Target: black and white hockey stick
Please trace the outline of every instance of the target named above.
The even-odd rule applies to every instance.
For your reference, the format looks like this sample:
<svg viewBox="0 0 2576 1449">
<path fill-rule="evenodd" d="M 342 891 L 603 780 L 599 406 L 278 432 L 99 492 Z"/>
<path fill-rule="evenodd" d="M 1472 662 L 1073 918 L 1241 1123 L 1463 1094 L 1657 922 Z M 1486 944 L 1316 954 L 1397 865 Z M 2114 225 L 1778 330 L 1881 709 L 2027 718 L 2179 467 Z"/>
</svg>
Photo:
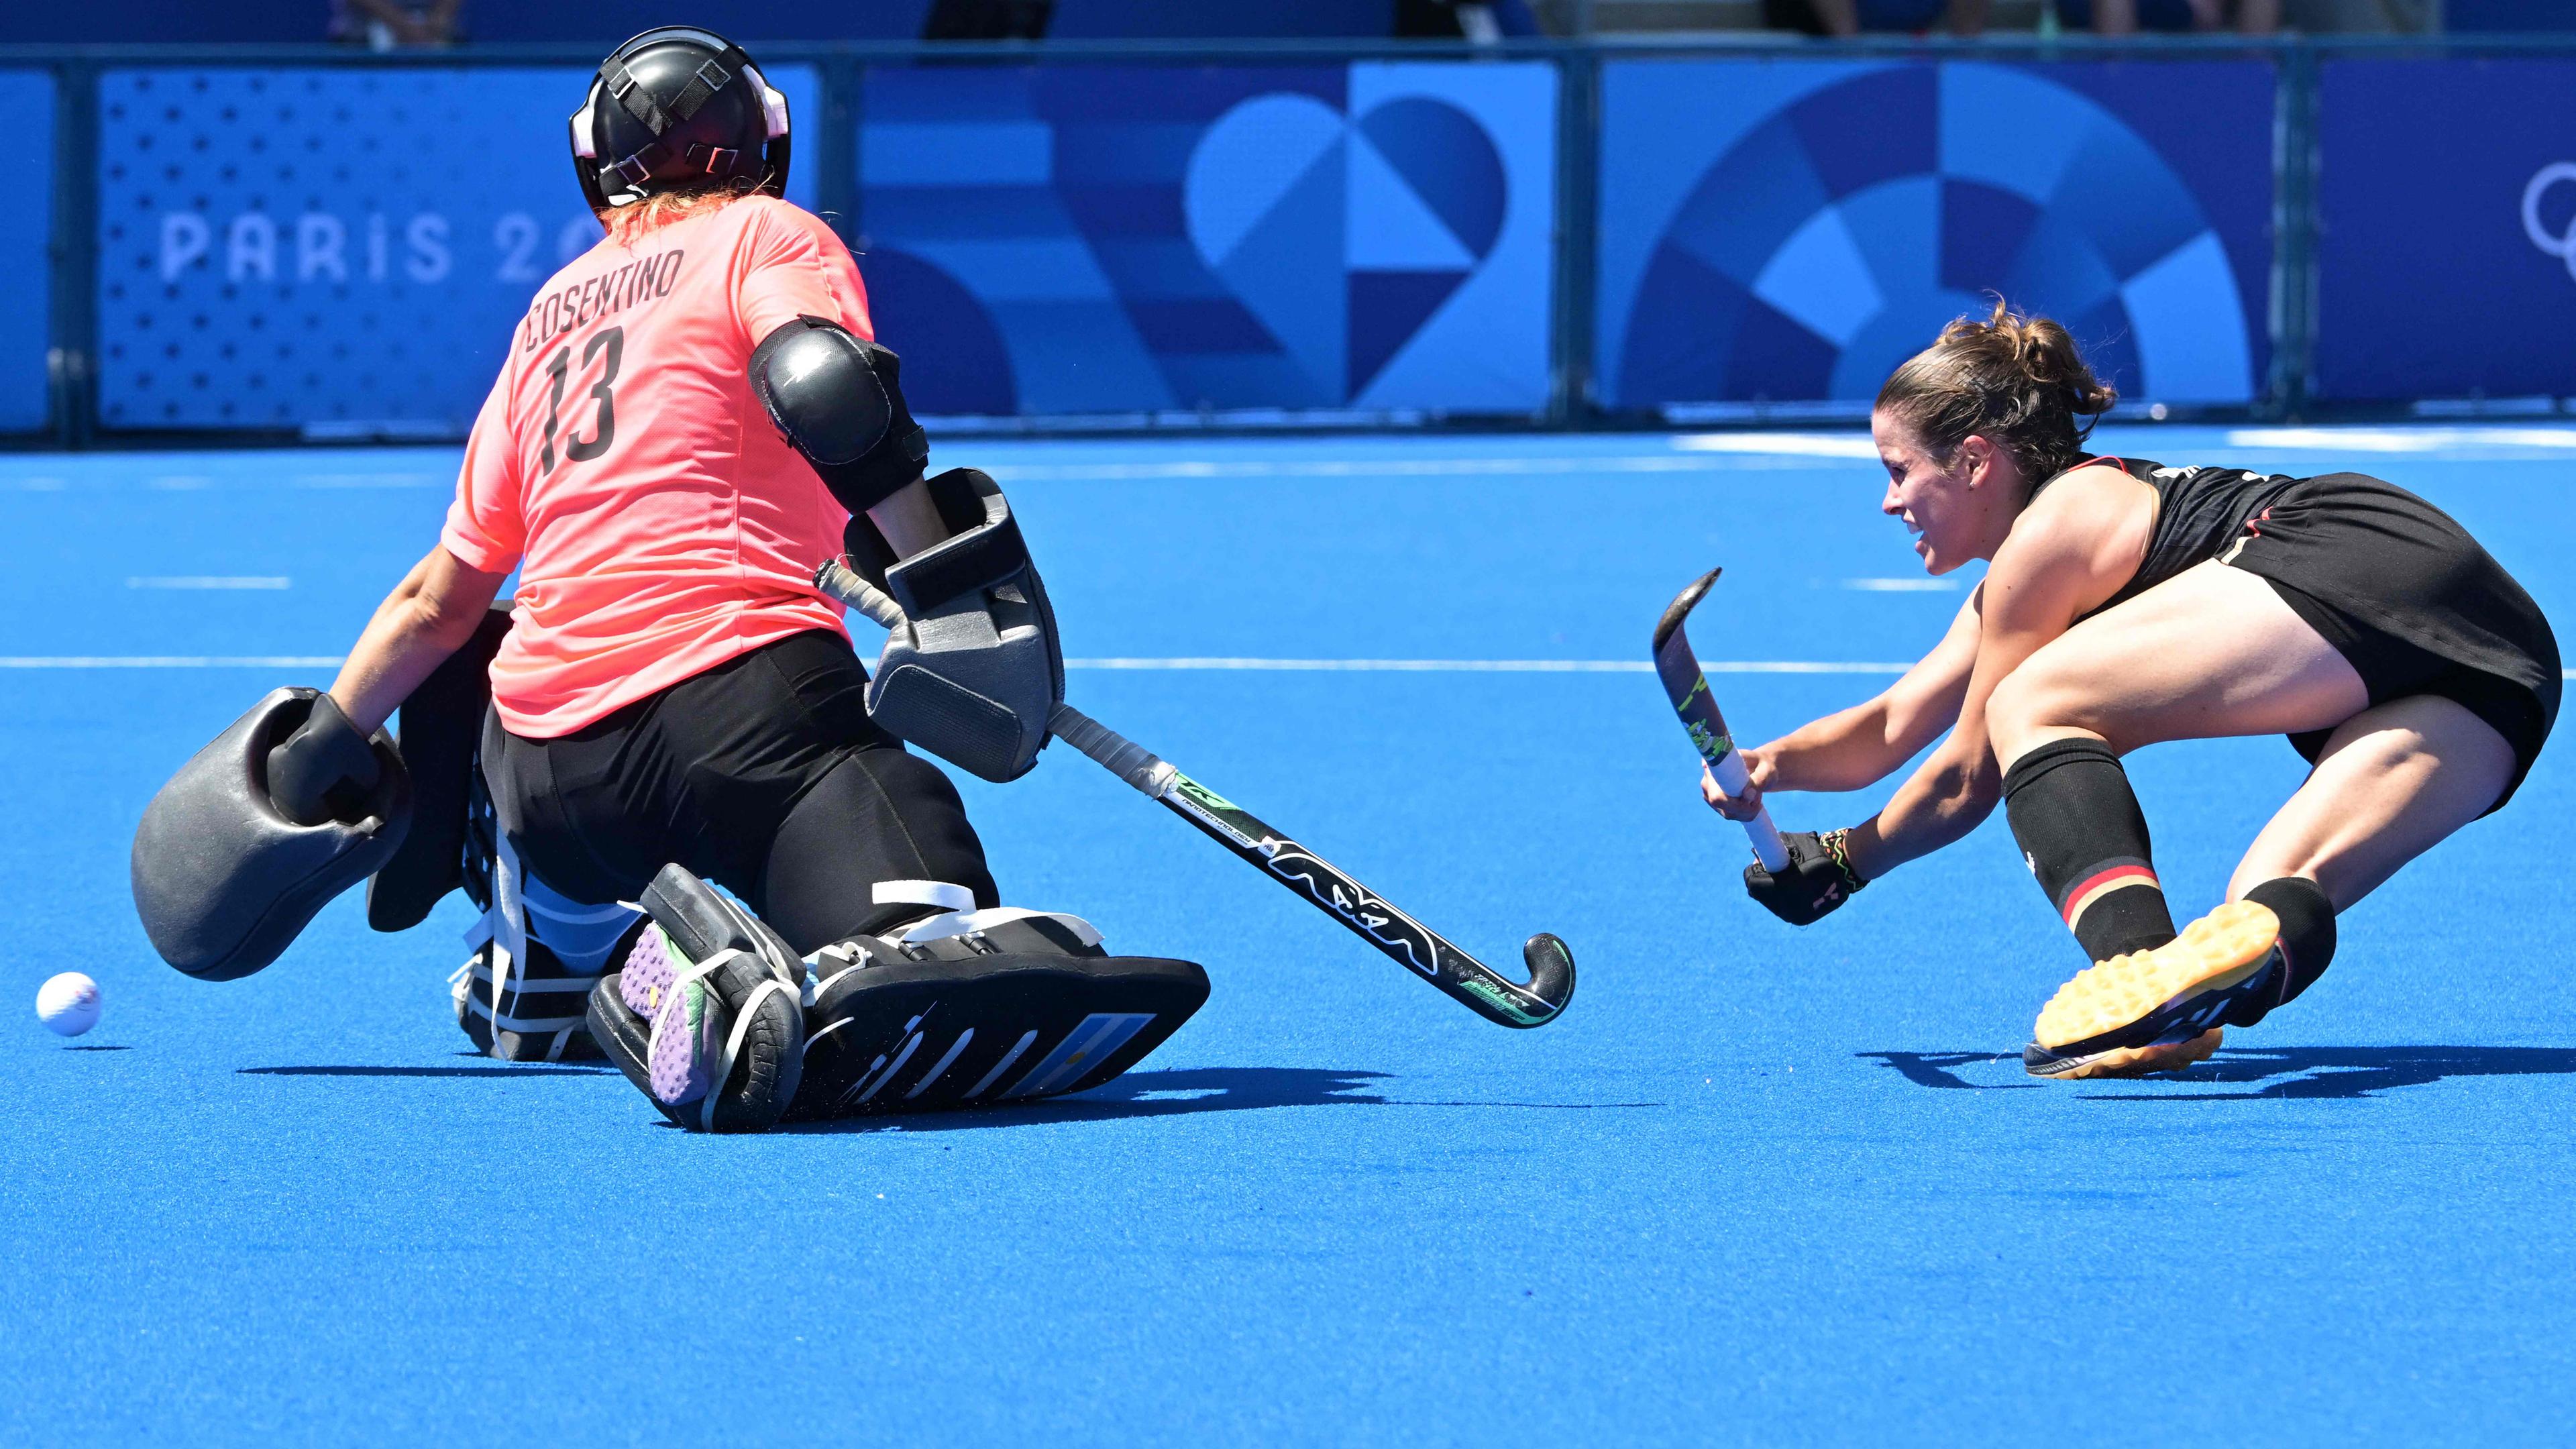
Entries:
<svg viewBox="0 0 2576 1449">
<path fill-rule="evenodd" d="M 1050 731 L 1247 862 L 1293 890 L 1379 950 L 1486 1019 L 1507 1027 L 1528 1028 L 1546 1024 L 1562 1012 L 1575 987 L 1575 966 L 1565 942 L 1549 932 L 1532 936 L 1522 950 L 1531 978 L 1526 986 L 1508 980 L 1303 846 L 1139 746 L 1068 705 L 1057 704 L 1050 718 Z M 890 629 L 905 621 L 899 604 L 836 559 L 817 567 L 815 581 L 819 590 Z"/>
</svg>

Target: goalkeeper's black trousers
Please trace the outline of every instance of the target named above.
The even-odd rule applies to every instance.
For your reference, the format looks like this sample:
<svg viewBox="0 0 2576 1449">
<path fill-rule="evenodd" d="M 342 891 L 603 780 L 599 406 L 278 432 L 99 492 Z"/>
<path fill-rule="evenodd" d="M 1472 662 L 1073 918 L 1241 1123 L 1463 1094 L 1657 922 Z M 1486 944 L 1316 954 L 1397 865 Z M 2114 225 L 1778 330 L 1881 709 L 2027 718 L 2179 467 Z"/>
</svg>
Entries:
<svg viewBox="0 0 2576 1449">
<path fill-rule="evenodd" d="M 662 866 L 675 862 L 735 893 L 801 953 L 922 914 L 920 905 L 875 905 L 871 887 L 884 880 L 936 880 L 969 888 L 981 907 L 1000 904 L 980 843 L 954 786 L 939 769 L 878 728 L 864 711 L 867 672 L 840 634 L 813 630 L 749 651 L 557 739 L 519 738 L 487 714 L 480 754 L 497 821 L 529 871 L 575 902 L 634 901 Z"/>
</svg>

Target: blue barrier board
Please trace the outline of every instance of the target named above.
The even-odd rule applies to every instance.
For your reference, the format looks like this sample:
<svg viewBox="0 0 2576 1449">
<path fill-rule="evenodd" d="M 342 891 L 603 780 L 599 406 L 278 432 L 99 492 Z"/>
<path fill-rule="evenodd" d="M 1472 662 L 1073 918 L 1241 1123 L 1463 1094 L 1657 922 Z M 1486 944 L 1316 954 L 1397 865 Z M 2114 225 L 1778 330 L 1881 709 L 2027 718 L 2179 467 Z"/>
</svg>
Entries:
<svg viewBox="0 0 2576 1449">
<path fill-rule="evenodd" d="M 17 279 L 15 302 L 0 309 L 0 432 L 31 432 L 43 428 L 49 417 L 48 359 L 52 311 L 50 250 L 53 219 L 55 91 L 50 75 L 35 71 L 0 71 L 0 113 L 15 117 L 22 131 L 18 146 L 26 182 L 18 190 L 20 201 L 0 214 L 0 275 Z"/>
<path fill-rule="evenodd" d="M 2566 341 L 2576 330 L 2576 60 L 2420 59 L 2331 61 L 2322 68 L 2319 116 L 2316 396 L 2345 401 L 2576 395 L 2576 371 Z"/>
<path fill-rule="evenodd" d="M 1596 393 L 1612 408 L 1820 401 L 1863 407 L 1889 371 L 1955 317 L 1990 310 L 1989 291 L 2063 321 L 2104 375 L 2132 399 L 2238 405 L 2254 398 L 2266 374 L 2275 68 L 2263 61 L 2006 64 L 1733 59 L 1616 61 L 1604 66 L 1596 324 Z"/>
<path fill-rule="evenodd" d="M 1283 67 L 874 68 L 867 72 L 860 138 L 862 265 L 882 338 L 906 357 L 906 387 L 921 412 L 986 415 L 1267 409 L 1531 415 L 1548 404 L 1557 74 L 1547 63 L 1357 62 Z"/>
<path fill-rule="evenodd" d="M 591 77 L 583 68 L 337 69 L 134 68 L 105 71 L 99 83 L 98 408 L 107 429 L 285 428 L 321 433 L 463 434 L 489 389 L 518 314 L 550 274 L 599 239 L 568 159 L 567 121 Z M 768 73 L 804 127 L 821 118 L 812 68 L 782 66 Z M 791 176 L 790 198 L 813 205 L 812 166 Z"/>
</svg>

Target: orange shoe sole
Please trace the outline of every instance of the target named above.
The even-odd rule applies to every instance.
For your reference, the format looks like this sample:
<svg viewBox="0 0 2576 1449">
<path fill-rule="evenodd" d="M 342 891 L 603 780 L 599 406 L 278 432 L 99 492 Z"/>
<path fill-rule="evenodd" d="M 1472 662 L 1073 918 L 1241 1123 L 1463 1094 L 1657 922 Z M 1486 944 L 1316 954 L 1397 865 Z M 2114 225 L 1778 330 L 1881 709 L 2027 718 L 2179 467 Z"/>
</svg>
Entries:
<svg viewBox="0 0 2576 1449">
<path fill-rule="evenodd" d="M 2228 989 L 2243 982 L 2266 963 L 2278 938 L 2279 920 L 2269 908 L 2249 900 L 2226 903 L 2190 925 L 2171 944 L 2121 956 L 2091 966 L 2062 986 L 2038 1015 L 2033 1036 L 2038 1045 L 2051 1050 L 2096 1038 L 2141 1021 L 2181 998 Z"/>
</svg>

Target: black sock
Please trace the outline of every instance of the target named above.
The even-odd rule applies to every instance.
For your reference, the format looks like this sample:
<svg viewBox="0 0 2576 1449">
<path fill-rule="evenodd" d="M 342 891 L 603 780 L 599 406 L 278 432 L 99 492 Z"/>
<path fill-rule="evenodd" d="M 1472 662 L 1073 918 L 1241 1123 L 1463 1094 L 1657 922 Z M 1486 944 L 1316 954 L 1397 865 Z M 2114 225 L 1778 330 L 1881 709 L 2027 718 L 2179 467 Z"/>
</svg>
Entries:
<svg viewBox="0 0 2576 1449">
<path fill-rule="evenodd" d="M 2148 829 L 2117 756 L 2100 741 L 2079 738 L 2053 741 L 2022 755 L 2007 772 L 2003 785 L 2009 824 L 2030 868 L 2088 955 L 2097 961 L 2166 944 L 2177 935 L 2152 864 Z"/>
<path fill-rule="evenodd" d="M 2252 1026 L 2270 1010 L 2294 999 L 2328 969 L 2337 944 L 2335 913 L 2331 901 L 2315 881 L 2299 877 L 2283 877 L 2262 882 L 2248 891 L 2244 898 L 2270 908 L 2281 921 L 2279 946 L 2285 967 L 2278 995 L 2229 1016 L 2230 1025 Z"/>
</svg>

